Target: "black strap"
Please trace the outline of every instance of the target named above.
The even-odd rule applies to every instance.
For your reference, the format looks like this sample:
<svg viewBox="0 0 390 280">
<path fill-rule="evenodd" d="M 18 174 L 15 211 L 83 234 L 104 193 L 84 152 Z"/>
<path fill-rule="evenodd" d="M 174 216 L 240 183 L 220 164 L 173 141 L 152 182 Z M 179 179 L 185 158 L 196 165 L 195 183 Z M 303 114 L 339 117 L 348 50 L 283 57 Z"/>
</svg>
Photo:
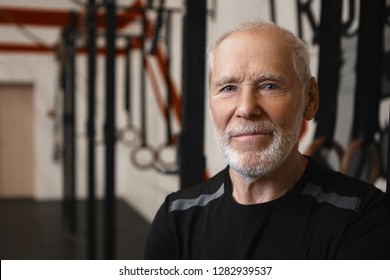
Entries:
<svg viewBox="0 0 390 280">
<path fill-rule="evenodd" d="M 382 89 L 382 71 L 383 49 L 383 37 L 385 13 L 385 0 L 360 0 L 360 7 L 359 32 L 357 56 L 356 81 L 354 111 L 354 119 L 352 131 L 352 139 L 363 137 L 367 143 L 372 141 L 375 133 L 379 131 L 379 123 L 378 119 L 379 109 L 379 105 Z"/>
<path fill-rule="evenodd" d="M 300 38 L 303 38 L 303 16 L 306 15 L 309 25 L 311 28 L 313 32 L 313 36 L 312 43 L 314 44 L 318 43 L 318 27 L 315 21 L 314 13 L 312 7 L 312 0 L 303 1 L 301 0 L 297 0 L 298 21 L 298 34 Z"/>
<path fill-rule="evenodd" d="M 125 101 L 124 104 L 127 115 L 127 124 L 130 125 L 132 124 L 131 105 L 131 53 L 131 38 L 129 38 L 127 42 L 126 48 L 125 61 L 125 74 L 124 99 Z"/>
<path fill-rule="evenodd" d="M 146 16 L 143 12 L 142 24 L 143 28 L 141 39 L 141 49 L 140 47 L 142 63 L 140 63 L 141 69 L 140 68 L 141 74 L 140 72 L 141 78 L 141 94 L 140 99 L 141 105 L 140 103 L 141 108 L 140 112 L 141 130 L 141 146 L 146 148 L 147 144 L 147 138 L 146 125 L 147 121 L 146 112 L 146 85 L 145 66 L 146 60 L 145 49 L 146 31 L 147 33 L 146 22 Z"/>
<path fill-rule="evenodd" d="M 323 0 L 321 3 L 321 22 L 319 30 L 319 42 L 320 46 L 319 57 L 319 66 L 318 79 L 320 95 L 320 104 L 318 112 L 316 116 L 317 126 L 315 136 L 316 138 L 325 137 L 324 147 L 330 148 L 333 144 L 333 139 L 335 128 L 337 112 L 337 95 L 339 90 L 341 59 L 341 45 L 342 23 L 341 17 L 342 15 L 342 1 L 338 0 Z"/>
<path fill-rule="evenodd" d="M 166 98 L 167 102 L 165 110 L 166 116 L 166 139 L 167 143 L 166 143 L 168 146 L 172 144 L 172 139 L 171 116 L 171 87 L 170 76 L 171 45 L 171 12 L 167 9 L 166 16 L 166 33 L 165 31 L 166 43 Z"/>
<path fill-rule="evenodd" d="M 160 30 L 162 26 L 162 21 L 164 9 L 165 0 L 160 0 L 159 2 L 159 6 L 157 10 L 156 22 L 155 22 L 154 26 L 154 30 L 151 47 L 150 54 L 154 55 L 156 50 L 157 44 L 159 38 Z"/>
</svg>

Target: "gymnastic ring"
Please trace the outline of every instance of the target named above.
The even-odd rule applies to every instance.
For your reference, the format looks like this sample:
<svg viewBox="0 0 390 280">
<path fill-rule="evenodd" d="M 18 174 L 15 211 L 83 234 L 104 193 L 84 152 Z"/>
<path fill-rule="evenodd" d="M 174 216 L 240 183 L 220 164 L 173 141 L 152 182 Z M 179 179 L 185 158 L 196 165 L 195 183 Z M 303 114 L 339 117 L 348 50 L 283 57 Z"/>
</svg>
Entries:
<svg viewBox="0 0 390 280">
<path fill-rule="evenodd" d="M 377 148 L 373 142 L 366 144 L 363 138 L 359 138 L 352 141 L 345 153 L 341 165 L 341 170 L 340 168 L 341 173 L 348 174 L 346 175 L 354 176 L 350 168 L 354 155 L 360 150 L 366 149 L 369 158 L 367 159 L 370 164 L 368 173 L 368 177 L 366 181 L 373 184 L 379 176 L 380 172 L 380 157 Z"/>
<path fill-rule="evenodd" d="M 138 129 L 134 126 L 129 126 L 129 125 L 122 128 L 118 131 L 118 140 L 124 145 L 128 147 L 132 147 L 133 146 L 139 142 L 139 136 L 140 134 L 139 129 Z"/>
<path fill-rule="evenodd" d="M 164 144 L 160 144 L 156 150 L 156 163 L 163 169 L 169 171 L 177 170 L 178 169 L 177 158 L 177 146 L 174 144 L 170 144 L 162 143 Z M 164 156 L 163 157 L 165 151 L 173 151 L 174 155 L 175 155 L 173 159 L 174 160 L 167 161 Z"/>
<path fill-rule="evenodd" d="M 318 151 L 321 147 L 322 148 L 326 138 L 324 137 L 326 136 L 322 136 L 314 139 L 312 143 L 306 150 L 304 153 L 305 154 L 309 156 L 313 156 L 317 150 Z M 340 143 L 335 140 L 333 140 L 332 143 L 332 148 L 335 150 L 339 160 L 341 166 L 341 162 L 344 156 L 344 150 Z"/>
<path fill-rule="evenodd" d="M 134 148 L 130 153 L 130 160 L 131 162 L 137 169 L 142 170 L 147 170 L 153 167 L 156 161 L 156 153 L 154 149 L 150 146 L 146 145 L 141 145 L 139 146 Z M 146 154 L 150 157 L 144 162 L 140 162 L 139 157 L 140 153 Z"/>
</svg>

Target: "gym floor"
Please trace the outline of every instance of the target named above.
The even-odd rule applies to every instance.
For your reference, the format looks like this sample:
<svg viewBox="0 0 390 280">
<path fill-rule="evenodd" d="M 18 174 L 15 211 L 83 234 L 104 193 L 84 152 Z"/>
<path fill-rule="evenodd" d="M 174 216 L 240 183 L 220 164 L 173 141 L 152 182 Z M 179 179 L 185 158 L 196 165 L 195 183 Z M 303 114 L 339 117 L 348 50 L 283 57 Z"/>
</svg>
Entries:
<svg viewBox="0 0 390 280">
<path fill-rule="evenodd" d="M 81 260 L 87 258 L 86 225 L 87 205 L 85 201 L 77 201 L 76 206 L 77 216 L 75 233 L 70 233 L 63 218 L 62 201 L 54 201 L 38 202 L 31 199 L 0 199 L 0 259 L 52 260 Z M 121 199 L 116 201 L 116 218 L 117 222 L 116 233 L 116 259 L 142 259 L 146 238 L 150 225 Z M 104 259 L 102 236 L 103 228 L 103 218 L 97 218 L 97 248 L 97 259 Z M 103 217 L 102 201 L 98 201 L 96 205 L 97 216 Z"/>
</svg>

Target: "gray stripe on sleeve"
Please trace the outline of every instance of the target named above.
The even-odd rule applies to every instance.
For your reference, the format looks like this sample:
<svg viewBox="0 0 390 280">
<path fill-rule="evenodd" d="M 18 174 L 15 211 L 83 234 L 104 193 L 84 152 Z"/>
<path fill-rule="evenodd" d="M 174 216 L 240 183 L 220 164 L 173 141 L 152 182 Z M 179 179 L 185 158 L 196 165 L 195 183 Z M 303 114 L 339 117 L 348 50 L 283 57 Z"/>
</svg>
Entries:
<svg viewBox="0 0 390 280">
<path fill-rule="evenodd" d="M 303 190 L 303 194 L 309 195 L 315 198 L 317 202 L 322 203 L 322 202 L 326 202 L 336 207 L 346 209 L 352 210 L 356 212 L 358 209 L 360 205 L 361 201 L 361 199 L 356 197 L 342 196 L 335 193 L 327 193 L 323 192 L 321 187 L 317 185 L 311 184 L 310 184 L 306 186 L 307 187 Z"/>
<path fill-rule="evenodd" d="M 199 197 L 192 199 L 178 199 L 170 203 L 169 212 L 171 212 L 177 210 L 186 210 L 192 207 L 197 206 L 206 206 L 207 204 L 223 195 L 224 191 L 224 184 L 222 184 L 220 188 L 214 193 L 210 194 L 204 194 L 199 196 Z"/>
</svg>

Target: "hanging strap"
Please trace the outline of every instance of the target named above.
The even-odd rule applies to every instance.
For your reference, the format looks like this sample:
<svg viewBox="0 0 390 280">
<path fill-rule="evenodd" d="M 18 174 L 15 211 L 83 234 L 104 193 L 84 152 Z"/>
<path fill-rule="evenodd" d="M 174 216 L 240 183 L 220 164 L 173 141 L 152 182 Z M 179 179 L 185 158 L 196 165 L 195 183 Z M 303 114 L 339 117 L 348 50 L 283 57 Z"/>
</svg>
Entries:
<svg viewBox="0 0 390 280">
<path fill-rule="evenodd" d="M 147 136 L 147 111 L 146 104 L 147 100 L 146 96 L 147 92 L 146 87 L 146 63 L 147 58 L 145 53 L 145 49 L 146 33 L 147 32 L 146 25 L 146 16 L 143 12 L 142 17 L 142 25 L 141 44 L 140 53 L 141 51 L 140 76 L 140 82 L 141 86 L 140 93 L 140 125 L 141 129 L 140 134 L 140 142 L 139 146 L 135 147 L 130 153 L 130 160 L 135 167 L 141 170 L 147 170 L 153 167 L 155 163 L 156 159 L 156 154 L 154 148 L 148 143 Z"/>
<path fill-rule="evenodd" d="M 383 48 L 384 15 L 385 7 L 385 0 L 361 0 L 357 57 L 356 80 L 353 127 L 352 134 L 352 139 L 363 137 L 365 142 L 369 142 L 373 140 L 374 134 L 379 131 L 379 123 L 378 119 L 379 109 L 379 105 L 382 89 L 382 70 Z"/>
<path fill-rule="evenodd" d="M 382 91 L 382 75 L 383 41 L 385 0 L 379 0 L 375 1 L 367 0 L 360 0 L 359 31 L 357 53 L 356 83 L 355 91 L 354 114 L 352 133 L 352 139 L 343 159 L 341 167 L 341 172 L 374 183 L 380 174 L 380 156 L 377 145 L 374 138 L 375 134 L 380 131 L 379 126 L 379 104 Z"/>
<path fill-rule="evenodd" d="M 131 41 L 130 37 L 127 41 L 126 49 L 125 62 L 125 81 L 124 92 L 125 108 L 127 115 L 127 120 L 128 124 L 132 124 L 131 105 L 131 54 Z"/>
<path fill-rule="evenodd" d="M 342 11 L 342 1 L 338 0 L 323 0 L 321 3 L 321 22 L 319 32 L 319 42 L 320 46 L 319 55 L 319 66 L 318 79 L 320 95 L 320 104 L 318 112 L 316 116 L 317 126 L 314 138 L 325 137 L 324 146 L 330 149 L 333 145 L 333 141 L 337 114 L 337 97 L 339 89 L 341 61 L 341 45 L 342 23 L 341 19 Z"/>
<path fill-rule="evenodd" d="M 124 145 L 129 147 L 133 146 L 138 143 L 139 139 L 139 130 L 133 125 L 132 112 L 132 92 L 131 88 L 132 82 L 131 59 L 132 41 L 133 37 L 129 37 L 127 40 L 125 59 L 124 70 L 124 97 L 123 95 L 124 103 L 124 108 L 126 112 L 126 125 L 118 131 L 118 138 L 120 142 Z"/>
</svg>

